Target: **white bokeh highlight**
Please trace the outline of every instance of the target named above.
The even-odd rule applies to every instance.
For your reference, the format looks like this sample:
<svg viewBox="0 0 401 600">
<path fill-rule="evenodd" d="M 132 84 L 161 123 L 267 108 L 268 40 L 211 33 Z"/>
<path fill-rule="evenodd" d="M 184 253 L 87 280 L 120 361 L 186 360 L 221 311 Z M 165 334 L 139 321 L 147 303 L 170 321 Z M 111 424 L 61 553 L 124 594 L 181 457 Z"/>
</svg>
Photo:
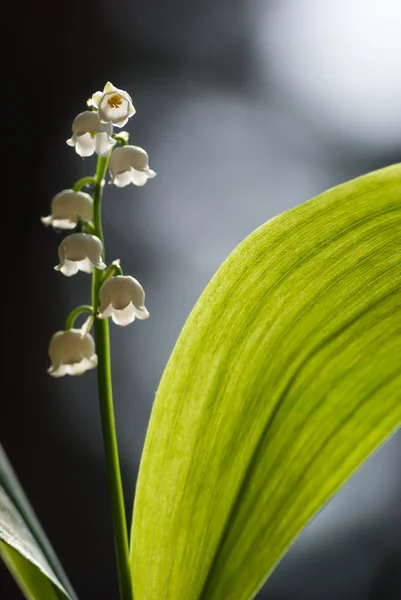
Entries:
<svg viewBox="0 0 401 600">
<path fill-rule="evenodd" d="M 353 143 L 357 147 L 375 150 L 391 146 L 398 147 L 401 136 L 401 71 L 400 67 L 401 45 L 400 27 L 401 7 L 399 0 L 339 0 L 331 3 L 318 0 L 284 0 L 273 5 L 259 1 L 254 8 L 255 33 L 254 37 L 259 76 L 266 81 L 272 90 L 307 118 L 323 134 L 337 140 Z"/>
</svg>

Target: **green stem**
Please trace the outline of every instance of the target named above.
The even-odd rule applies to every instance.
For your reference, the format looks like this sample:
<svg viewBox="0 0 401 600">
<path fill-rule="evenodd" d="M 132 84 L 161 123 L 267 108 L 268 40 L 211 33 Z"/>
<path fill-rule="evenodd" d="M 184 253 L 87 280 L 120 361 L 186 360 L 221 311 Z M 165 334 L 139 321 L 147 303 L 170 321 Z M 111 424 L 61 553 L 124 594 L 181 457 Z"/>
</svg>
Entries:
<svg viewBox="0 0 401 600">
<path fill-rule="evenodd" d="M 117 135 L 113 135 L 114 139 L 115 140 L 122 145 L 120 146 L 124 146 L 128 145 L 128 141 L 127 141 L 123 138 Z"/>
<path fill-rule="evenodd" d="M 96 178 L 87 176 L 80 179 L 73 185 L 73 190 L 76 192 L 81 191 L 83 187 L 90 185 L 96 186 Z"/>
<path fill-rule="evenodd" d="M 111 277 L 115 275 L 119 275 L 121 276 L 123 275 L 123 271 L 120 265 L 119 259 L 111 263 L 104 272 L 103 279 L 105 281 Z"/>
<path fill-rule="evenodd" d="M 75 321 L 77 317 L 84 313 L 90 314 L 91 315 L 93 314 L 93 310 L 92 306 L 86 305 L 81 305 L 83 306 L 79 306 L 72 311 L 71 312 L 68 316 L 66 320 L 66 327 L 65 325 L 66 330 L 74 327 Z"/>
<path fill-rule="evenodd" d="M 95 319 L 94 327 L 98 362 L 97 372 L 99 400 L 105 452 L 110 492 L 113 523 L 121 600 L 133 600 L 133 594 L 129 560 L 128 534 L 125 511 L 114 415 L 112 389 L 108 319 Z M 101 217 L 101 201 L 104 182 L 109 157 L 99 157 L 97 165 L 96 182 L 93 195 L 94 205 L 94 218 L 93 223 L 96 235 L 103 241 L 103 237 Z M 92 284 L 92 301 L 94 314 L 96 314 L 99 304 L 99 289 L 104 278 L 101 271 L 94 269 Z"/>
</svg>

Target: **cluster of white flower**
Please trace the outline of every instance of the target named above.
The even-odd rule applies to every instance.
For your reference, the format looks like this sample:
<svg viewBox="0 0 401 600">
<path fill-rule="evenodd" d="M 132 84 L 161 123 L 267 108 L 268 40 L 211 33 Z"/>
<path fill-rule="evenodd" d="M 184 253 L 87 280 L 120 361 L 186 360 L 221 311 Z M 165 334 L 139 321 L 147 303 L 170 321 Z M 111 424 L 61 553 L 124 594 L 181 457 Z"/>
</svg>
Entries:
<svg viewBox="0 0 401 600">
<path fill-rule="evenodd" d="M 78 154 L 83 157 L 92 156 L 95 152 L 100 156 L 108 156 L 117 142 L 116 136 L 119 140 L 126 142 L 128 138 L 127 132 L 121 132 L 113 138 L 113 126 L 121 128 L 125 126 L 128 120 L 136 112 L 128 93 L 115 87 L 109 81 L 105 86 L 103 92 L 97 92 L 88 100 L 87 104 L 92 110 L 82 112 L 74 119 L 72 127 L 73 136 L 67 141 L 68 145 L 73 146 Z M 109 166 L 112 182 L 119 187 L 123 187 L 131 183 L 138 186 L 143 186 L 147 180 L 154 177 L 156 173 L 149 168 L 149 161 L 147 153 L 141 147 L 125 145 L 114 150 L 110 158 Z"/>
<path fill-rule="evenodd" d="M 110 317 L 118 325 L 125 326 L 137 319 L 145 319 L 150 316 L 145 306 L 145 292 L 139 282 L 131 276 L 123 276 L 118 259 L 108 267 L 103 260 L 103 244 L 101 239 L 95 235 L 96 231 L 93 226 L 94 200 L 90 194 L 72 189 L 66 189 L 55 195 L 51 202 L 51 215 L 42 218 L 43 223 L 62 230 L 78 229 L 63 239 L 58 248 L 59 263 L 54 269 L 69 277 L 80 271 L 91 274 L 95 268 L 104 272 L 98 292 L 98 307 L 95 315 L 92 307 L 92 314 L 81 329 L 68 328 L 53 335 L 49 348 L 51 366 L 47 371 L 53 376 L 78 375 L 97 366 L 94 340 L 89 332 L 94 318 L 104 319 Z M 131 183 L 140 187 L 157 174 L 149 168 L 148 154 L 141 148 L 127 144 L 128 132 L 113 133 L 113 126 L 122 128 L 136 112 L 128 93 L 115 87 L 108 81 L 102 92 L 97 92 L 86 102 L 91 109 L 79 114 L 73 121 L 72 136 L 67 142 L 81 157 L 88 157 L 95 153 L 102 157 L 108 157 L 108 167 L 112 183 L 119 187 L 124 187 Z"/>
</svg>

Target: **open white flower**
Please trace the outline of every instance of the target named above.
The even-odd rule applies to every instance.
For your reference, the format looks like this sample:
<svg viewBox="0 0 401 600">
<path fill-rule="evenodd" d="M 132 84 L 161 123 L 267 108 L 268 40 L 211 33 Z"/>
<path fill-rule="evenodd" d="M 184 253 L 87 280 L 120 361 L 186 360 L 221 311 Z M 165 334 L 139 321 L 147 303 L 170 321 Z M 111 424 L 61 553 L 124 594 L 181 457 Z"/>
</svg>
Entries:
<svg viewBox="0 0 401 600">
<path fill-rule="evenodd" d="M 107 156 L 116 142 L 112 137 L 113 129 L 111 123 L 105 123 L 101 122 L 97 112 L 91 111 L 86 111 L 79 114 L 73 121 L 72 130 L 73 134 L 71 138 L 67 140 L 67 145 L 75 147 L 76 152 L 81 156 L 86 157 L 91 156 L 95 152 L 100 156 Z"/>
<path fill-rule="evenodd" d="M 145 294 L 144 290 L 138 281 L 130 276 L 117 276 L 107 279 L 100 288 L 99 293 L 100 306 L 98 310 L 98 318 L 106 318 L 111 317 L 114 323 L 123 326 L 133 322 L 137 318 L 142 320 L 149 318 L 149 313 L 144 305 L 145 299 Z"/>
<path fill-rule="evenodd" d="M 66 276 L 71 276 L 75 274 L 80 270 L 86 273 L 92 273 L 95 267 L 102 270 L 106 268 L 106 264 L 103 263 L 102 258 L 103 245 L 99 238 L 90 234 L 84 233 L 75 233 L 66 237 L 59 246 L 58 253 L 60 264 L 55 266 L 55 270 L 61 271 Z"/>
<path fill-rule="evenodd" d="M 108 166 L 110 171 L 112 183 L 119 187 L 124 187 L 132 183 L 138 186 L 144 186 L 147 180 L 156 176 L 155 172 L 149 168 L 149 157 L 145 150 L 139 147 L 129 145 L 117 148 L 111 154 Z"/>
<path fill-rule="evenodd" d="M 75 228 L 79 219 L 89 222 L 93 220 L 93 200 L 91 196 L 84 192 L 76 192 L 71 189 L 67 189 L 60 192 L 54 196 L 51 202 L 51 214 L 46 217 L 42 217 L 41 220 L 45 225 L 51 225 L 55 228 L 62 229 L 71 229 Z"/>
<path fill-rule="evenodd" d="M 82 375 L 85 371 L 97 367 L 97 358 L 94 341 L 91 335 L 82 329 L 70 329 L 63 331 L 58 331 L 52 337 L 49 347 L 49 355 L 52 363 L 47 372 L 54 377 L 61 377 L 67 375 Z"/>
<path fill-rule="evenodd" d="M 103 92 L 99 91 L 94 94 L 87 102 L 88 106 L 97 107 L 100 120 L 104 123 L 111 123 L 118 127 L 123 127 L 127 122 L 130 117 L 134 115 L 136 111 L 132 103 L 132 100 L 130 96 L 126 91 L 118 89 L 109 82 L 107 82 L 104 88 Z"/>
</svg>

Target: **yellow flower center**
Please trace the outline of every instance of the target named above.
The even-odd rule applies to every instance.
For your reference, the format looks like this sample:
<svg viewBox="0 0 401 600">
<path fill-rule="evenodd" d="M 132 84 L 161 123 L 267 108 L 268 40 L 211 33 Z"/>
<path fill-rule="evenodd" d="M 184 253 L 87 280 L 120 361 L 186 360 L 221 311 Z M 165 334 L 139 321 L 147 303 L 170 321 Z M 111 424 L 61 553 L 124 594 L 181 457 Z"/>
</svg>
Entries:
<svg viewBox="0 0 401 600">
<path fill-rule="evenodd" d="M 112 96 L 107 99 L 107 102 L 111 108 L 118 108 L 122 105 L 123 101 L 123 98 L 118 94 L 113 94 Z"/>
</svg>

